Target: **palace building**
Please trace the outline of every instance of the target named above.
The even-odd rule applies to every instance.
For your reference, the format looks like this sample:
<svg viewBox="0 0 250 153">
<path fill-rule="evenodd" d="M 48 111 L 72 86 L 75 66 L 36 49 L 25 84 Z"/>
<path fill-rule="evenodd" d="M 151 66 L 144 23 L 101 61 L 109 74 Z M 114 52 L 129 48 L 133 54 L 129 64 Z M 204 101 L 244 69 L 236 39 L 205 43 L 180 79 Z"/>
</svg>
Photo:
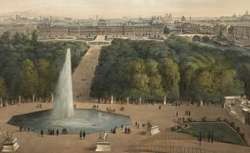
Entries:
<svg viewBox="0 0 250 153">
<path fill-rule="evenodd" d="M 103 22 L 99 23 L 95 26 L 72 25 L 55 25 L 41 24 L 37 26 L 37 31 L 38 29 L 39 35 L 43 38 L 68 38 L 66 37 L 84 38 L 91 37 L 99 35 L 106 35 L 111 38 L 128 37 L 146 37 L 150 39 L 160 39 L 163 34 L 164 30 L 164 26 L 159 24 L 160 25 L 111 25 L 107 25 Z"/>
</svg>

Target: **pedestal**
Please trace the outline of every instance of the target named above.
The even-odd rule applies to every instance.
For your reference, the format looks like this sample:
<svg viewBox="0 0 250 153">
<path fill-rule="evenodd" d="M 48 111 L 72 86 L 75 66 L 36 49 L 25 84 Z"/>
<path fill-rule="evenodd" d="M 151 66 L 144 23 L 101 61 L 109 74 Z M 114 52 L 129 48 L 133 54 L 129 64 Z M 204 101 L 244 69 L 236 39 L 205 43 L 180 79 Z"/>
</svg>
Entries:
<svg viewBox="0 0 250 153">
<path fill-rule="evenodd" d="M 4 153 L 11 153 L 16 152 L 19 147 L 20 147 L 18 143 L 17 142 L 17 138 L 12 138 L 14 139 L 6 140 L 3 144 L 3 146 L 1 152 Z"/>
<path fill-rule="evenodd" d="M 150 135 L 155 135 L 159 133 L 160 133 L 159 126 L 152 126 L 150 129 L 150 131 L 148 131 Z"/>
<path fill-rule="evenodd" d="M 100 141 L 96 143 L 96 150 L 94 151 L 99 152 L 106 152 L 111 151 L 111 146 L 110 142 L 106 141 Z"/>
</svg>

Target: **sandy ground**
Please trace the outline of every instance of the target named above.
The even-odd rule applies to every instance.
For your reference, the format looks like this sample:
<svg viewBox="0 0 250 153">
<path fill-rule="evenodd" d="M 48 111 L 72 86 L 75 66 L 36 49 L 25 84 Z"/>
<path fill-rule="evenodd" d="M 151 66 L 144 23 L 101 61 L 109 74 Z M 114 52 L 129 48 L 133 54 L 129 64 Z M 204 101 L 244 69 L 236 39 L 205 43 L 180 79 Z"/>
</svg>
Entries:
<svg viewBox="0 0 250 153">
<path fill-rule="evenodd" d="M 226 111 L 221 108 L 214 106 L 199 107 L 193 106 L 183 106 L 179 107 L 164 105 L 161 110 L 158 109 L 159 105 L 123 105 L 115 104 L 111 105 L 103 104 L 98 107 L 105 111 L 107 106 L 116 109 L 116 113 L 130 115 L 133 124 L 136 121 L 143 123 L 150 121 L 154 125 L 160 125 L 161 133 L 155 136 L 142 135 L 142 133 L 146 129 L 140 128 L 132 127 L 132 134 L 125 134 L 120 131 L 116 134 L 109 134 L 108 139 L 111 143 L 112 147 L 112 153 L 139 152 L 153 151 L 157 152 L 188 152 L 197 152 L 196 148 L 203 150 L 203 152 L 226 153 L 250 153 L 250 148 L 242 146 L 220 143 L 209 144 L 205 142 L 200 146 L 197 141 L 197 140 L 188 135 L 174 133 L 169 130 L 171 126 L 175 125 L 176 113 L 178 111 L 180 116 L 184 116 L 184 112 L 188 110 L 191 111 L 192 118 L 199 120 L 204 116 L 210 117 L 207 119 L 215 119 L 218 117 L 230 119 Z M 0 129 L 2 133 L 5 131 L 13 132 L 14 136 L 16 136 L 21 147 L 17 153 L 89 153 L 94 152 L 95 146 L 98 136 L 98 134 L 87 135 L 86 140 L 80 140 L 78 135 L 50 136 L 45 135 L 43 138 L 38 134 L 31 132 L 19 132 L 17 127 L 9 125 L 6 122 L 14 115 L 27 113 L 51 108 L 51 104 L 43 104 L 43 109 L 36 108 L 36 104 L 29 103 L 27 104 L 22 104 L 13 106 L 9 106 L 4 108 L 0 108 Z M 77 103 L 77 108 L 92 108 L 93 103 Z M 246 132 L 250 134 L 250 128 L 239 123 Z M 119 111 L 122 106 L 126 109 L 123 111 Z M 246 138 L 249 140 L 250 136 Z"/>
<path fill-rule="evenodd" d="M 75 99 L 87 99 L 89 98 L 90 90 L 93 78 L 94 78 L 96 66 L 97 66 L 99 61 L 98 61 L 100 53 L 101 53 L 101 48 L 96 46 L 91 46 L 86 53 L 82 58 L 80 63 L 74 72 L 72 77 L 73 87 L 73 91 Z"/>
</svg>

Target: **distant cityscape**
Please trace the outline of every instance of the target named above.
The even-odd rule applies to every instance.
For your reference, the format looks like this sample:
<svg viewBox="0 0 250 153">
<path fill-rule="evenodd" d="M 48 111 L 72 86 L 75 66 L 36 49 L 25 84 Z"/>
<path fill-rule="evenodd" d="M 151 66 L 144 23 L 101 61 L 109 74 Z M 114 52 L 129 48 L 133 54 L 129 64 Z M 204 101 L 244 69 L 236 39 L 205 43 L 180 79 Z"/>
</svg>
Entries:
<svg viewBox="0 0 250 153">
<path fill-rule="evenodd" d="M 39 33 L 39 39 L 43 40 L 50 39 L 64 39 L 89 40 L 93 39 L 98 35 L 106 35 L 109 39 L 118 38 L 141 39 L 157 39 L 162 40 L 166 38 L 166 33 L 174 33 L 182 36 L 205 35 L 212 37 L 219 34 L 226 38 L 229 41 L 242 46 L 249 46 L 250 38 L 250 15 L 247 10 L 243 15 L 237 15 L 217 17 L 189 17 L 185 16 L 179 17 L 175 17 L 170 13 L 160 16 L 154 16 L 146 18 L 126 18 L 126 17 L 114 19 L 106 19 L 98 17 L 86 19 L 75 19 L 67 17 L 46 17 L 40 16 L 40 17 L 21 15 L 14 15 L 0 16 L 0 34 L 6 31 L 13 33 L 19 32 L 22 33 L 29 33 L 35 30 Z"/>
</svg>

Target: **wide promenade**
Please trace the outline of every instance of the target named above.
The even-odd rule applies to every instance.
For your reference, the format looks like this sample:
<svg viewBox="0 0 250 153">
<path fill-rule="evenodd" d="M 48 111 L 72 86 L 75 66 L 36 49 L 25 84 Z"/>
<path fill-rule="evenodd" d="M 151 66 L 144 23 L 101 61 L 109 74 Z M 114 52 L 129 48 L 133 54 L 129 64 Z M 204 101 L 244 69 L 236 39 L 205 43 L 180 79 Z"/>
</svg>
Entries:
<svg viewBox="0 0 250 153">
<path fill-rule="evenodd" d="M 145 150 L 158 150 L 162 152 L 169 152 L 169 147 L 172 148 L 172 153 L 177 152 L 178 148 L 182 147 L 183 149 L 196 151 L 200 148 L 203 152 L 226 153 L 246 153 L 250 152 L 250 148 L 235 145 L 220 143 L 209 144 L 205 142 L 200 146 L 196 139 L 183 134 L 177 134 L 170 131 L 170 127 L 176 124 L 176 112 L 178 111 L 180 117 L 184 115 L 186 110 L 191 110 L 191 117 L 197 120 L 206 115 L 210 119 L 214 119 L 218 117 L 225 118 L 231 118 L 223 108 L 216 106 L 206 106 L 202 107 L 192 106 L 181 106 L 161 105 L 162 109 L 159 109 L 159 105 L 153 105 L 111 104 L 98 104 L 100 110 L 105 111 L 107 107 L 117 110 L 116 113 L 127 115 L 131 117 L 132 124 L 131 127 L 131 134 L 125 134 L 119 129 L 116 134 L 108 134 L 108 140 L 112 145 L 112 153 L 139 152 L 145 152 Z M 19 132 L 19 128 L 11 125 L 7 125 L 7 121 L 14 115 L 21 114 L 53 108 L 51 103 L 41 103 L 43 108 L 37 108 L 38 103 L 26 103 L 24 104 L 14 105 L 2 108 L 0 108 L 0 125 L 1 133 L 8 131 L 18 138 L 18 140 L 21 146 L 18 153 L 80 153 L 89 153 L 94 152 L 95 144 L 99 135 L 100 134 L 88 134 L 85 140 L 80 140 L 78 135 L 66 135 L 52 136 L 44 135 L 42 138 L 39 134 L 31 132 Z M 134 126 L 134 122 L 145 123 L 150 122 L 154 125 L 159 125 L 161 132 L 161 134 L 155 136 L 151 136 L 142 134 L 145 130 L 145 128 L 138 128 Z M 92 108 L 95 103 L 84 102 L 86 103 L 76 103 L 76 108 Z M 119 109 L 124 106 L 124 110 Z M 247 136 L 249 139 L 249 132 Z"/>
</svg>

